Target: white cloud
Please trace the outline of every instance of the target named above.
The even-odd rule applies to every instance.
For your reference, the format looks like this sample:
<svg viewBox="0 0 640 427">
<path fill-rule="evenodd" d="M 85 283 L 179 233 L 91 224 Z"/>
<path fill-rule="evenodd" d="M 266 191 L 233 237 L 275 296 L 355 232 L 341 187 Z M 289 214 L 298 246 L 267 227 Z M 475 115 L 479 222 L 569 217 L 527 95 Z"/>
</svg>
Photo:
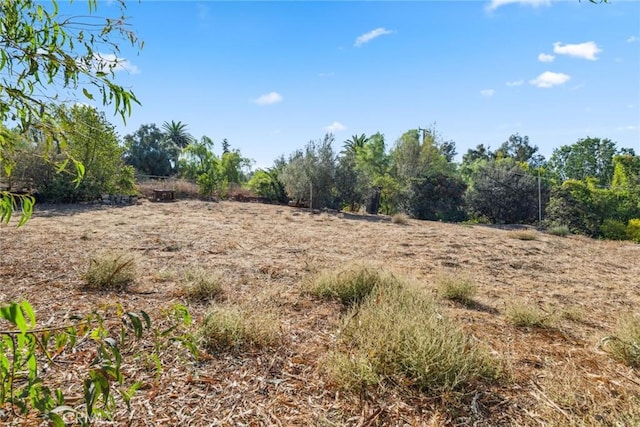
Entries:
<svg viewBox="0 0 640 427">
<path fill-rule="evenodd" d="M 495 92 L 494 89 L 485 89 L 480 91 L 480 94 L 485 97 L 491 97 L 493 96 Z"/>
<path fill-rule="evenodd" d="M 580 58 L 591 60 L 597 60 L 596 55 L 602 51 L 594 41 L 590 41 L 585 43 L 573 44 L 568 44 L 564 45 L 560 42 L 554 43 L 554 53 L 558 54 L 567 55 Z"/>
<path fill-rule="evenodd" d="M 522 80 L 519 80 L 515 81 L 510 81 L 506 82 L 506 86 L 511 87 L 523 86 L 521 85 L 525 82 Z"/>
<path fill-rule="evenodd" d="M 131 63 L 126 59 L 117 57 L 115 54 L 100 53 L 95 53 L 94 56 L 93 66 L 97 71 L 110 72 L 126 71 L 132 74 L 139 74 L 140 72 L 139 68 L 135 65 Z"/>
<path fill-rule="evenodd" d="M 529 81 L 530 84 L 536 86 L 540 88 L 549 88 L 554 86 L 561 85 L 565 83 L 571 79 L 569 75 L 562 73 L 558 73 L 546 71 L 535 78 Z"/>
<path fill-rule="evenodd" d="M 340 131 L 343 131 L 347 129 L 346 126 L 341 123 L 337 121 L 334 121 L 333 123 L 325 127 L 325 131 L 332 133 Z"/>
<path fill-rule="evenodd" d="M 538 56 L 538 60 L 541 62 L 546 62 L 544 63 L 553 62 L 555 58 L 555 56 L 553 55 L 544 53 L 540 53 Z"/>
<path fill-rule="evenodd" d="M 264 94 L 257 98 L 253 100 L 254 103 L 260 105 L 268 105 L 275 104 L 280 102 L 284 99 L 283 98 L 278 92 L 273 91 L 266 94 Z"/>
<path fill-rule="evenodd" d="M 639 38 L 635 36 L 631 36 L 625 40 L 627 41 L 625 42 L 629 43 L 633 43 L 638 41 L 639 39 Z"/>
<path fill-rule="evenodd" d="M 548 6 L 551 4 L 551 0 L 492 0 L 486 7 L 486 11 L 492 11 L 497 9 L 502 6 L 510 4 L 516 4 L 527 5 L 535 7 L 544 6 Z"/>
<path fill-rule="evenodd" d="M 633 125 L 630 125 L 626 126 L 622 126 L 617 128 L 618 131 L 633 131 L 638 130 L 638 126 Z"/>
<path fill-rule="evenodd" d="M 361 35 L 357 38 L 354 44 L 355 47 L 359 47 L 378 37 L 385 35 L 391 34 L 394 32 L 383 27 L 380 27 L 369 32 Z"/>
</svg>

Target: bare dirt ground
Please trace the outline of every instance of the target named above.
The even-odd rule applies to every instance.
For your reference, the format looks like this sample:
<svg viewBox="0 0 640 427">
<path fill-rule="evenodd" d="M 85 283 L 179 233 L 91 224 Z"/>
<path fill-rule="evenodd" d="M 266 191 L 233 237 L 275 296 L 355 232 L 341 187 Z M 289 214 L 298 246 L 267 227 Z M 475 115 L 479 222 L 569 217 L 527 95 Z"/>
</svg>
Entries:
<svg viewBox="0 0 640 427">
<path fill-rule="evenodd" d="M 41 206 L 25 227 L 0 226 L 0 303 L 27 299 L 34 307 L 40 324 L 58 324 L 74 314 L 83 315 L 117 301 L 129 310 L 145 310 L 156 320 L 174 303 L 185 303 L 180 295 L 180 272 L 197 266 L 224 276 L 224 300 L 218 303 L 278 311 L 282 338 L 276 348 L 237 354 L 215 354 L 197 362 L 178 347 L 164 348 L 162 373 L 145 368 L 140 353 L 127 362 L 127 376 L 145 382 L 133 399 L 131 412 L 121 408 L 112 424 L 141 426 L 162 425 L 435 425 L 543 425 L 633 425 L 640 422 L 640 372 L 613 360 L 599 346 L 600 340 L 614 333 L 619 317 L 640 311 L 640 245 L 592 240 L 575 236 L 564 238 L 538 233 L 535 240 L 519 240 L 510 235 L 512 231 L 482 226 L 458 225 L 410 220 L 406 225 L 392 224 L 389 218 L 340 213 L 312 214 L 305 210 L 253 203 L 184 201 L 157 204 L 145 201 L 132 207 Z M 361 392 L 341 392 L 328 380 L 322 361 L 334 344 L 342 313 L 340 306 L 302 294 L 302 283 L 319 270 L 337 268 L 353 261 L 366 261 L 424 283 L 427 292 L 435 292 L 434 279 L 443 272 L 470 276 L 479 287 L 475 307 L 465 307 L 449 301 L 440 301 L 442 313 L 457 320 L 463 329 L 487 346 L 503 368 L 503 377 L 494 384 L 483 384 L 454 396 L 428 397 L 412 389 L 394 386 Z M 134 285 L 124 292 L 89 292 L 83 289 L 83 278 L 91 259 L 106 249 L 138 254 L 139 272 Z M 505 317 L 506 309 L 516 303 L 536 306 L 558 319 L 552 328 L 515 328 Z M 47 373 L 69 395 L 80 394 L 73 368 L 66 364 Z M 196 329 L 207 309 L 207 304 L 188 304 Z M 90 360 L 89 354 L 76 358 L 78 367 Z"/>
</svg>

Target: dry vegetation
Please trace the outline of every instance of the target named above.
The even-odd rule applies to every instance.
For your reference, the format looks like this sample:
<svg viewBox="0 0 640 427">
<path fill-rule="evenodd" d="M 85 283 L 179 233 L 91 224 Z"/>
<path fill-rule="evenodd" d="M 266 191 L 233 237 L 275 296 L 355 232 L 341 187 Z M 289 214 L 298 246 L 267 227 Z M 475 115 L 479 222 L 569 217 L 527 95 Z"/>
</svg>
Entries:
<svg viewBox="0 0 640 427">
<path fill-rule="evenodd" d="M 50 325 L 120 302 L 126 310 L 146 310 L 157 324 L 175 302 L 187 305 L 195 322 L 190 332 L 200 340 L 200 361 L 179 346 L 157 349 L 162 370 L 148 354 L 153 347 L 152 337 L 144 339 L 128 352 L 125 377 L 144 384 L 131 401 L 132 413 L 119 408 L 116 424 L 140 426 L 281 425 L 424 425 L 525 426 L 640 425 L 640 374 L 637 367 L 638 311 L 640 304 L 640 246 L 629 243 L 596 241 L 576 236 L 560 237 L 528 231 L 520 233 L 488 227 L 412 221 L 400 227 L 387 218 L 347 214 L 315 214 L 287 207 L 245 203 L 185 201 L 155 204 L 146 201 L 130 207 L 71 206 L 41 206 L 25 228 L 0 227 L 0 302 L 30 300 L 40 321 Z M 123 289 L 89 290 L 86 286 L 86 271 L 105 251 L 136 255 L 135 279 Z M 387 288 L 383 293 L 361 288 L 357 280 L 352 281 L 357 297 L 352 300 L 334 289 L 308 292 L 321 277 L 330 284 L 349 266 L 365 264 L 367 274 L 378 269 L 412 286 Z M 81 348 L 61 364 L 51 366 L 44 377 L 62 386 L 66 395 L 81 395 L 82 373 L 94 355 Z M 431 339 L 451 349 L 425 365 L 429 349 L 421 344 Z M 406 334 L 391 347 L 375 347 L 384 331 Z M 527 306 L 542 324 L 513 321 Z M 474 365 L 456 365 L 451 356 L 456 352 L 469 354 Z M 441 277 L 465 278 L 464 286 L 442 285 Z M 415 328 L 406 312 L 407 306 L 427 328 Z M 447 289 L 468 299 L 466 305 L 446 296 Z M 433 384 L 432 377 L 449 369 L 451 375 Z M 390 321 L 380 323 L 382 311 Z M 349 302 L 350 309 L 333 298 Z M 451 333 L 441 334 L 443 323 Z"/>
</svg>

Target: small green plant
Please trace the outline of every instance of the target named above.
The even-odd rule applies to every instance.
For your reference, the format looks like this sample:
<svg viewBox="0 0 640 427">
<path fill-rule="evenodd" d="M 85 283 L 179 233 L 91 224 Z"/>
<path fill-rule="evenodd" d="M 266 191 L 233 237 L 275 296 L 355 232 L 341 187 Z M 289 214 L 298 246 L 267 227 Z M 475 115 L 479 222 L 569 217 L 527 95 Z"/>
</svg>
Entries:
<svg viewBox="0 0 640 427">
<path fill-rule="evenodd" d="M 404 213 L 398 213 L 394 215 L 393 215 L 391 219 L 392 224 L 407 225 L 409 222 L 409 216 Z"/>
<path fill-rule="evenodd" d="M 625 240 L 627 237 L 626 227 L 624 223 L 620 221 L 612 219 L 605 219 L 600 228 L 601 234 L 604 239 L 613 240 Z"/>
<path fill-rule="evenodd" d="M 452 391 L 481 379 L 493 379 L 499 374 L 496 365 L 487 353 L 461 331 L 455 324 L 438 313 L 436 304 L 420 290 L 397 280 L 388 286 L 378 286 L 371 295 L 363 300 L 360 306 L 354 307 L 347 313 L 340 333 L 336 350 L 329 355 L 327 366 L 332 379 L 340 387 L 346 389 L 363 388 L 387 382 L 410 384 L 423 391 L 435 395 Z"/>
<path fill-rule="evenodd" d="M 280 327 L 278 318 L 273 313 L 256 310 L 251 310 L 238 307 L 227 307 L 219 306 L 214 308 L 206 314 L 199 332 L 203 346 L 207 349 L 215 352 L 228 351 L 239 351 L 267 347 L 275 344 L 279 338 Z"/>
<path fill-rule="evenodd" d="M 472 305 L 474 301 L 473 300 L 477 292 L 477 288 L 476 286 L 469 277 L 462 276 L 458 276 L 451 274 L 442 274 L 436 279 L 437 293 L 440 298 L 446 299 L 458 302 L 465 305 Z"/>
<path fill-rule="evenodd" d="M 568 226 L 566 225 L 556 225 L 551 227 L 546 231 L 550 234 L 555 236 L 564 237 L 568 236 L 570 234 L 570 230 Z"/>
<path fill-rule="evenodd" d="M 110 252 L 90 261 L 90 265 L 84 276 L 87 289 L 100 290 L 113 290 L 124 289 L 133 282 L 136 276 L 136 259 L 131 255 L 123 253 Z"/>
<path fill-rule="evenodd" d="M 605 350 L 615 359 L 635 368 L 640 367 L 640 317 L 629 315 L 623 317 L 619 320 L 617 329 L 615 335 L 607 337 L 601 342 Z"/>
<path fill-rule="evenodd" d="M 630 219 L 626 228 L 626 235 L 628 239 L 636 243 L 640 243 L 640 218 L 633 218 L 635 219 Z"/>
<path fill-rule="evenodd" d="M 526 241 L 537 240 L 538 236 L 536 232 L 532 230 L 514 230 L 516 231 L 511 231 L 507 234 L 509 238 L 521 240 Z"/>
<path fill-rule="evenodd" d="M 362 264 L 351 264 L 337 271 L 325 271 L 316 276 L 308 287 L 311 293 L 322 298 L 336 299 L 346 305 L 358 304 L 371 293 L 373 292 L 376 287 L 382 284 L 389 285 L 394 285 L 396 281 L 391 275 L 382 272 L 374 266 Z"/>
<path fill-rule="evenodd" d="M 128 337 L 140 338 L 151 325 L 150 317 L 144 312 L 124 312 L 119 306 L 116 313 L 120 319 L 120 341 L 111 337 L 106 318 L 95 313 L 72 324 L 45 328 L 36 328 L 35 312 L 28 302 L 12 303 L 0 307 L 0 318 L 9 322 L 17 329 L 0 331 L 0 406 L 10 411 L 15 418 L 24 417 L 33 412 L 38 413 L 43 420 L 57 427 L 66 425 L 63 417 L 70 415 L 80 426 L 89 426 L 96 417 L 111 418 L 117 408 L 113 392 L 117 393 L 130 411 L 130 400 L 141 384 L 137 382 L 126 387 L 121 369 L 123 362 L 120 347 Z M 76 345 L 87 340 L 96 345 L 96 355 L 93 359 L 83 382 L 84 398 L 83 406 L 70 407 L 67 403 L 61 389 L 52 390 L 47 384 L 39 369 L 42 361 L 53 362 L 53 357 L 60 358 L 71 352 Z"/>
<path fill-rule="evenodd" d="M 561 316 L 564 319 L 575 322 L 582 322 L 584 318 L 584 312 L 580 307 L 572 306 L 566 308 L 562 311 Z"/>
<path fill-rule="evenodd" d="M 520 304 L 513 304 L 507 308 L 505 315 L 508 321 L 515 326 L 520 327 L 533 327 L 544 328 L 551 327 L 554 323 L 555 319 L 549 314 L 543 311 L 534 305 Z"/>
<path fill-rule="evenodd" d="M 222 293 L 222 278 L 220 274 L 213 274 L 202 269 L 195 268 L 185 271 L 184 276 L 184 281 L 182 287 L 182 295 L 188 300 L 201 302 L 213 300 Z"/>
</svg>

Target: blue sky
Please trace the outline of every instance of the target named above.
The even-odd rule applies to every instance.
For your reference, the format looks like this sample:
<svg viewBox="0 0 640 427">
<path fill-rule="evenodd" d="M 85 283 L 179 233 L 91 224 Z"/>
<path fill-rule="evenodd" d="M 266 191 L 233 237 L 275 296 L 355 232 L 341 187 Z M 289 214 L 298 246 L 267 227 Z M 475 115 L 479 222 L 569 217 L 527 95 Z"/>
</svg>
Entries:
<svg viewBox="0 0 640 427">
<path fill-rule="evenodd" d="M 125 49 L 119 54 L 126 60 L 115 81 L 134 90 L 141 103 L 124 126 L 115 116 L 113 121 L 122 137 L 142 124 L 181 120 L 195 137 L 206 135 L 213 138 L 218 153 L 224 137 L 244 155 L 255 160 L 255 167 L 268 167 L 279 154 L 288 154 L 331 130 L 336 136 L 336 152 L 352 134 L 382 132 L 390 147 L 404 131 L 434 124 L 444 138 L 455 141 L 460 155 L 481 143 L 496 148 L 512 134 L 527 135 L 548 159 L 554 148 L 588 136 L 613 139 L 621 147 L 631 147 L 640 153 L 640 1 L 615 1 L 597 6 L 586 1 L 529 0 L 388 2 L 215 2 L 140 1 L 128 3 L 129 20 L 145 45 L 139 54 Z M 97 13 L 108 14 L 111 3 L 100 2 Z"/>
</svg>

